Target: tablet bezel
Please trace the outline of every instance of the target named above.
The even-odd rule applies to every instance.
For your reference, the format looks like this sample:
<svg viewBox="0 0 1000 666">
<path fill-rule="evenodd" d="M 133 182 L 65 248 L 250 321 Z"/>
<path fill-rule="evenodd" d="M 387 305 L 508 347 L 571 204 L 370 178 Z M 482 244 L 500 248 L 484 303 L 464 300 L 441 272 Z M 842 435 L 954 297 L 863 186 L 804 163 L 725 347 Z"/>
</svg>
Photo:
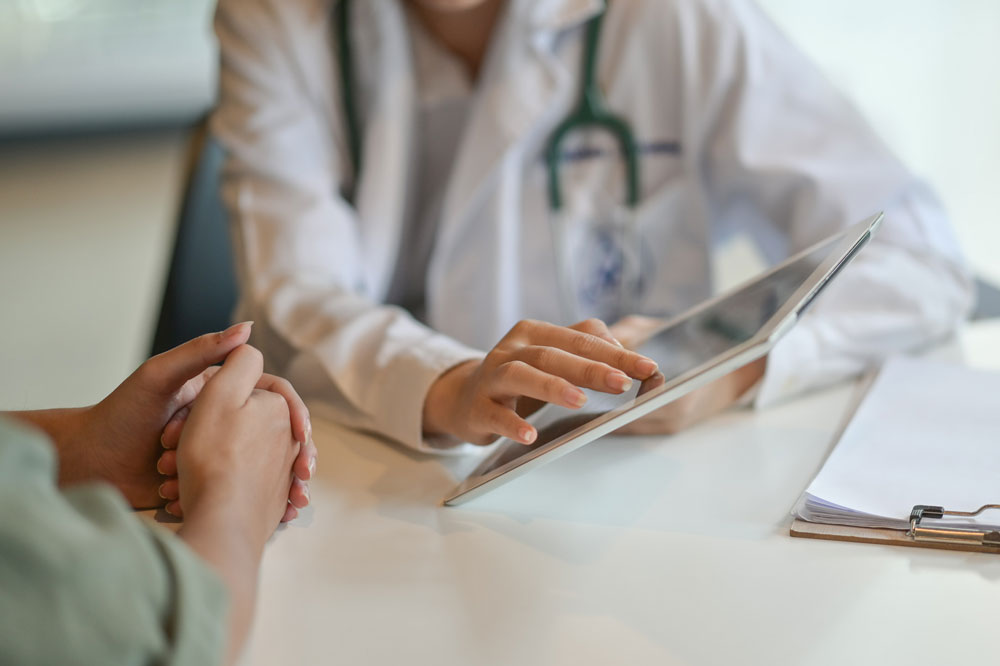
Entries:
<svg viewBox="0 0 1000 666">
<path fill-rule="evenodd" d="M 844 238 L 831 248 L 828 256 L 778 310 L 751 338 L 635 399 L 632 403 L 602 414 L 538 448 L 485 473 L 480 472 L 511 440 L 504 438 L 496 444 L 494 450 L 470 475 L 451 491 L 443 501 L 445 505 L 454 506 L 467 502 L 535 468 L 573 451 L 665 405 L 702 386 L 767 354 L 778 340 L 788 332 L 823 288 L 868 242 L 883 220 L 883 214 L 879 213 L 840 232 Z M 647 339 L 754 285 L 831 241 L 826 239 L 800 252 L 761 274 L 667 321 L 649 334 Z"/>
</svg>

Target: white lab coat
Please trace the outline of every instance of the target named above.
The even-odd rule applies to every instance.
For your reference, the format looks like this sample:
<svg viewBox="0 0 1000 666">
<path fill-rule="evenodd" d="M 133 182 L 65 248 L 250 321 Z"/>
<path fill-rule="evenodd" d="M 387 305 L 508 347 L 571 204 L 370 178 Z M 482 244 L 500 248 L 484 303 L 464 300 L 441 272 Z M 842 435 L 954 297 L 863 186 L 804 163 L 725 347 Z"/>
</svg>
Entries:
<svg viewBox="0 0 1000 666">
<path fill-rule="evenodd" d="M 241 317 L 256 319 L 255 336 L 272 370 L 286 374 L 306 397 L 322 399 L 345 422 L 418 448 L 430 446 L 421 436 L 421 407 L 430 384 L 445 370 L 490 348 L 521 318 L 562 319 L 542 154 L 551 130 L 570 110 L 578 96 L 583 24 L 602 4 L 597 0 L 510 0 L 481 72 L 447 180 L 425 273 L 408 276 L 394 274 L 410 247 L 410 208 L 420 171 L 412 146 L 445 139 L 421 136 L 414 120 L 420 89 L 439 69 L 416 71 L 426 40 L 413 39 L 412 21 L 399 0 L 356 1 L 351 26 L 363 128 L 364 163 L 353 207 L 338 194 L 351 173 L 330 19 L 331 0 L 221 0 L 216 22 L 222 52 L 221 97 L 212 128 L 229 153 L 223 191 L 231 216 L 242 296 Z M 772 352 L 755 402 L 759 405 L 849 376 L 891 352 L 916 347 L 948 334 L 970 308 L 972 286 L 948 221 L 935 196 L 892 155 L 857 113 L 750 1 L 730 0 L 612 0 L 604 21 L 597 72 L 611 109 L 627 118 L 643 151 L 638 229 L 651 256 L 641 310 L 676 313 L 711 295 L 713 248 L 734 231 L 748 234 L 773 263 L 881 209 L 887 214 L 880 234 Z M 584 212 L 595 190 L 614 200 L 623 193 L 619 159 L 607 154 L 568 165 L 563 177 L 568 205 Z M 386 302 L 392 282 L 425 279 L 426 324 Z"/>
</svg>

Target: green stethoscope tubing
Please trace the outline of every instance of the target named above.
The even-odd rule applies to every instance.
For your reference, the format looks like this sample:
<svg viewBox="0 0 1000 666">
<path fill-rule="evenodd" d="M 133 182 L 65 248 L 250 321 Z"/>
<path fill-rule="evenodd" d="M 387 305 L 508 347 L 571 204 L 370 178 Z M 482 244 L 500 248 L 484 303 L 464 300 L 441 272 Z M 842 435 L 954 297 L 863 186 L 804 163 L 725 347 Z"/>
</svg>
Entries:
<svg viewBox="0 0 1000 666">
<path fill-rule="evenodd" d="M 336 15 L 337 43 L 342 102 L 348 142 L 348 147 L 353 173 L 353 180 L 344 193 L 349 202 L 353 202 L 355 189 L 362 167 L 361 133 L 355 96 L 356 83 L 354 79 L 353 52 L 350 41 L 349 29 L 352 0 L 340 0 L 336 7 Z"/>
<path fill-rule="evenodd" d="M 626 171 L 626 203 L 633 209 L 639 201 L 639 171 L 638 151 L 629 125 L 623 118 L 608 111 L 603 96 L 596 80 L 595 66 L 600 34 L 606 7 L 588 21 L 584 45 L 582 70 L 583 79 L 580 99 L 575 109 L 558 125 L 549 139 L 546 155 L 549 178 L 549 195 L 550 205 L 553 210 L 560 210 L 563 202 L 559 174 L 562 143 L 571 132 L 588 127 L 604 128 L 617 138 Z"/>
<path fill-rule="evenodd" d="M 626 172 L 626 202 L 631 209 L 637 206 L 639 198 L 639 170 L 638 149 L 629 125 L 623 118 L 608 111 L 603 96 L 596 80 L 595 66 L 601 28 L 606 10 L 606 5 L 587 24 L 583 55 L 583 79 L 580 99 L 576 107 L 556 128 L 549 139 L 546 151 L 546 161 L 549 179 L 549 202 L 552 210 L 560 210 L 563 203 L 559 174 L 562 143 L 571 132 L 588 127 L 602 128 L 610 132 L 618 141 Z M 348 147 L 354 178 L 346 193 L 349 200 L 353 200 L 354 190 L 362 164 L 361 136 L 355 92 L 356 88 L 349 30 L 349 17 L 354 0 L 338 0 L 336 7 L 337 46 L 344 118 L 347 131 Z"/>
</svg>

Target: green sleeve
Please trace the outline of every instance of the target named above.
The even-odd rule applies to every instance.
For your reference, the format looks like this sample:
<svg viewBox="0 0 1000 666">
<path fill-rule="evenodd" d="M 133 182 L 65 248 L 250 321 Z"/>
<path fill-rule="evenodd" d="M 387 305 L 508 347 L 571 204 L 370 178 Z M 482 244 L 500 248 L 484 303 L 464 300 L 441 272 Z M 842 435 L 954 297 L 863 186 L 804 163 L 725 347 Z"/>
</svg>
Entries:
<svg viewBox="0 0 1000 666">
<path fill-rule="evenodd" d="M 56 473 L 54 451 L 40 435 L 0 419 L 0 577 L 0 664 L 219 664 L 222 660 L 227 634 L 225 586 L 176 536 L 134 515 L 115 489 L 104 484 L 84 484 L 61 493 L 55 484 Z"/>
</svg>

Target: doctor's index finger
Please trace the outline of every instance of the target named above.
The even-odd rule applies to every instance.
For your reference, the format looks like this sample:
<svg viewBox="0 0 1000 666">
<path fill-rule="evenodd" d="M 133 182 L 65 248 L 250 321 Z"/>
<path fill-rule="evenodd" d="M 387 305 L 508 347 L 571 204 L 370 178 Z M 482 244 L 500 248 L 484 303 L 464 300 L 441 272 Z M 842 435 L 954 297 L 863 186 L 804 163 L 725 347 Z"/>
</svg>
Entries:
<svg viewBox="0 0 1000 666">
<path fill-rule="evenodd" d="M 644 379 L 656 372 L 658 366 L 653 360 L 608 341 L 604 337 L 566 327 L 540 322 L 532 322 L 532 326 L 523 328 L 518 337 L 522 345 L 554 347 L 584 358 L 601 362 L 620 370 L 632 377 Z"/>
<path fill-rule="evenodd" d="M 212 401 L 218 401 L 238 406 L 244 405 L 253 393 L 263 374 L 263 357 L 260 351 L 248 345 L 243 344 L 234 349 L 226 358 L 222 366 L 208 382 L 203 390 L 202 394 Z"/>
<path fill-rule="evenodd" d="M 625 372 L 609 364 L 569 352 L 554 346 L 531 345 L 520 349 L 515 353 L 516 357 L 527 365 L 540 371 L 542 377 L 548 377 L 546 381 L 523 382 L 537 384 L 536 388 L 543 388 L 547 395 L 539 395 L 526 389 L 524 395 L 573 407 L 582 407 L 581 399 L 586 397 L 575 387 L 582 387 L 608 393 L 621 393 L 631 388 L 633 381 Z M 571 389 L 561 398 L 554 399 L 550 396 L 561 387 L 553 382 L 557 378 L 569 382 Z M 509 367 L 514 364 L 508 363 L 503 367 Z"/>
</svg>

